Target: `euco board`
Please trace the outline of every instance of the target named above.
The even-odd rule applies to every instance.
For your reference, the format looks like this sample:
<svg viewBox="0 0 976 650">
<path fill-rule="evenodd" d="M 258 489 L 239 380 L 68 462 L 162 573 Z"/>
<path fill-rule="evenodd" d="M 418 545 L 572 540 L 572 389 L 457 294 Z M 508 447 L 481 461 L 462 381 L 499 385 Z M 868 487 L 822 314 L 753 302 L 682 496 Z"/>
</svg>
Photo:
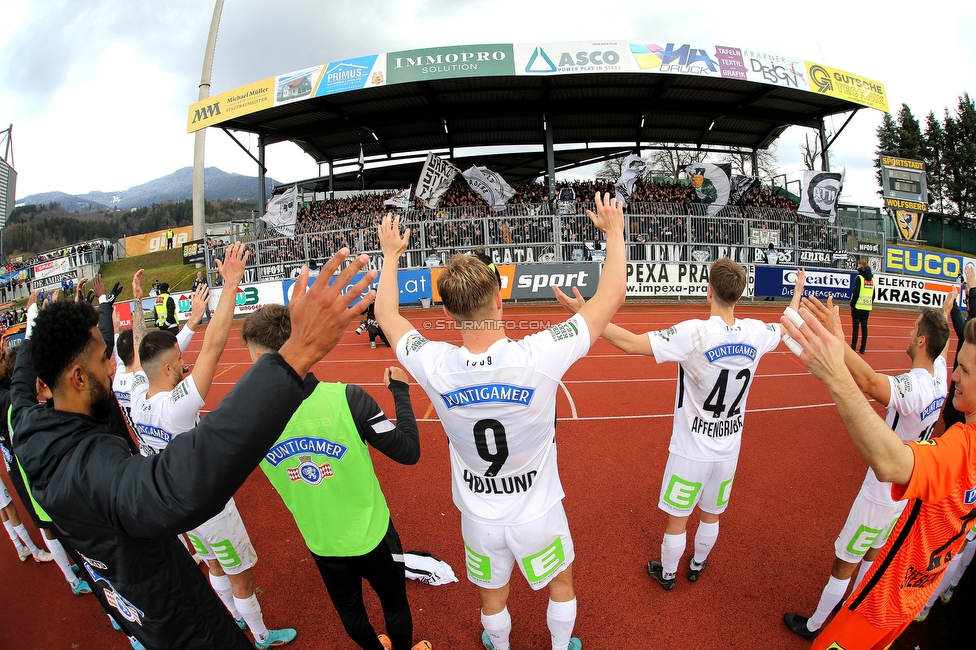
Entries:
<svg viewBox="0 0 976 650">
<path fill-rule="evenodd" d="M 885 257 L 885 272 L 895 274 L 904 274 L 948 280 L 956 280 L 963 269 L 963 258 L 956 255 L 921 249 L 893 246 L 887 246 Z"/>
<path fill-rule="evenodd" d="M 627 296 L 706 296 L 709 279 L 709 265 L 704 263 L 627 263 Z"/>
<path fill-rule="evenodd" d="M 943 303 L 955 284 L 950 282 L 914 277 L 897 276 L 886 274 L 875 275 L 875 286 L 874 305 L 891 305 L 917 307 L 941 307 Z"/>
</svg>

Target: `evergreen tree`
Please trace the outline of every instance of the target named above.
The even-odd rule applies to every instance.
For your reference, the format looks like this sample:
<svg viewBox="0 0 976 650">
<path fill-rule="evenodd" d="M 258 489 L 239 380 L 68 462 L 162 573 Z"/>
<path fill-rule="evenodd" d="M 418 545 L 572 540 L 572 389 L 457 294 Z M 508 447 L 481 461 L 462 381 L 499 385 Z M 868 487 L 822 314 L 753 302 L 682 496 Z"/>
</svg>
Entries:
<svg viewBox="0 0 976 650">
<path fill-rule="evenodd" d="M 954 115 L 950 115 L 947 110 L 944 122 L 945 146 L 943 159 L 945 164 L 946 198 L 953 204 L 954 212 L 962 217 L 976 217 L 976 176 L 973 172 L 976 167 L 976 106 L 969 94 L 965 93 L 960 98 Z"/>
<path fill-rule="evenodd" d="M 926 165 L 926 180 L 930 208 L 944 213 L 945 191 L 945 168 L 944 163 L 945 139 L 945 132 L 941 123 L 931 110 L 926 117 L 924 136 L 924 154 L 923 159 Z"/>
<path fill-rule="evenodd" d="M 899 143 L 898 125 L 895 122 L 890 113 L 885 113 L 881 124 L 876 131 L 878 139 L 878 144 L 875 153 L 874 165 L 876 170 L 876 177 L 879 189 L 879 196 L 881 193 L 882 181 L 880 159 L 884 156 L 898 156 L 900 152 Z"/>
<path fill-rule="evenodd" d="M 898 143 L 898 155 L 903 158 L 922 161 L 924 153 L 924 141 L 919 123 L 907 105 L 903 103 L 898 114 L 898 126 L 896 131 Z"/>
</svg>

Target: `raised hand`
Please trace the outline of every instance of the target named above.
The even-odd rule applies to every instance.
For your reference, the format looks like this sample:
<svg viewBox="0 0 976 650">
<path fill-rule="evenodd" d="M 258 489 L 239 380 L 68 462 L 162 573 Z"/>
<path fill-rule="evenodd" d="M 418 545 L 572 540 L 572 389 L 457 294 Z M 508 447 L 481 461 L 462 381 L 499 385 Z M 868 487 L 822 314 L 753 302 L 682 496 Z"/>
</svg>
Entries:
<svg viewBox="0 0 976 650">
<path fill-rule="evenodd" d="M 391 380 L 399 381 L 404 383 L 408 383 L 408 374 L 402 369 L 395 366 L 384 368 L 384 383 L 389 388 Z"/>
<path fill-rule="evenodd" d="M 134 275 L 132 281 L 132 291 L 135 300 L 139 301 L 140 305 L 143 298 L 143 292 L 141 282 L 144 273 L 144 269 L 139 269 Z"/>
<path fill-rule="evenodd" d="M 853 384 L 850 373 L 847 369 L 844 358 L 846 344 L 844 340 L 838 338 L 822 325 L 815 314 L 804 304 L 799 312 L 804 321 L 801 328 L 797 328 L 786 315 L 781 317 L 781 324 L 784 329 L 804 350 L 799 359 L 810 371 L 815 376 L 822 381 L 832 390 L 845 382 Z"/>
<path fill-rule="evenodd" d="M 225 252 L 224 261 L 216 260 L 217 269 L 224 281 L 224 285 L 238 285 L 243 278 L 247 259 L 251 256 L 242 242 L 236 242 L 228 247 Z"/>
<path fill-rule="evenodd" d="M 205 284 L 200 284 L 191 299 L 191 313 L 189 321 L 195 325 L 200 323 L 205 315 L 209 300 L 209 287 Z"/>
<path fill-rule="evenodd" d="M 105 288 L 100 273 L 97 273 L 94 277 L 92 283 L 92 287 L 95 292 L 96 296 L 100 297 L 106 294 Z"/>
<path fill-rule="evenodd" d="M 951 291 L 942 304 L 942 310 L 947 319 L 949 318 L 952 308 L 956 304 L 959 294 L 959 288 L 954 285 Z"/>
<path fill-rule="evenodd" d="M 394 217 L 391 213 L 387 213 L 378 227 L 378 233 L 382 251 L 385 256 L 391 256 L 395 258 L 399 258 L 407 248 L 411 231 L 408 227 L 400 235 L 400 215 Z"/>
<path fill-rule="evenodd" d="M 586 214 L 597 228 L 608 235 L 612 233 L 623 233 L 624 229 L 624 217 L 620 201 L 614 198 L 608 193 L 604 194 L 601 198 L 601 193 L 597 192 L 594 199 L 597 207 L 597 215 L 587 209 Z"/>
<path fill-rule="evenodd" d="M 358 320 L 364 307 L 369 305 L 375 298 L 375 292 L 371 292 L 353 307 L 349 306 L 361 296 L 375 279 L 377 274 L 375 270 L 368 271 L 359 282 L 343 295 L 342 291 L 351 280 L 370 260 L 366 255 L 357 256 L 329 285 L 329 280 L 349 254 L 349 249 L 343 248 L 324 265 L 317 281 L 308 289 L 308 269 L 304 266 L 296 283 L 289 308 L 292 327 L 292 334 L 279 351 L 280 355 L 299 375 L 304 376 L 311 367 L 335 347 L 351 322 Z"/>
<path fill-rule="evenodd" d="M 559 289 L 557 285 L 550 285 L 558 302 L 568 311 L 574 314 L 578 313 L 585 303 L 585 300 L 575 285 L 572 288 L 575 297 L 572 298 Z"/>
<path fill-rule="evenodd" d="M 818 299 L 814 297 L 804 297 L 801 301 L 802 306 L 808 309 L 834 336 L 844 340 L 844 335 L 838 308 L 834 307 L 832 297 L 828 297 L 828 302 L 826 306 Z"/>
</svg>

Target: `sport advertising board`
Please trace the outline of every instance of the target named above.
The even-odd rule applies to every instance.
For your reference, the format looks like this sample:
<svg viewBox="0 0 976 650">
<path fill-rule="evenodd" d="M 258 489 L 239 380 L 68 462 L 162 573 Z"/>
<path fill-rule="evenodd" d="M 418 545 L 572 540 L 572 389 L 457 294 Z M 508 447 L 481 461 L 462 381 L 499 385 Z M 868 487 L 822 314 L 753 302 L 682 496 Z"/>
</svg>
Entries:
<svg viewBox="0 0 976 650">
<path fill-rule="evenodd" d="M 255 311 L 266 305 L 275 304 L 282 304 L 282 282 L 266 282 L 239 286 L 236 295 L 234 315 L 246 315 Z M 211 312 L 215 310 L 223 290 L 222 288 L 211 289 L 209 304 Z M 187 292 L 180 295 L 188 298 L 192 295 Z M 179 303 L 184 302 L 181 298 L 178 302 L 178 311 L 181 311 Z M 189 309 L 184 310 L 188 317 Z"/>
<path fill-rule="evenodd" d="M 851 300 L 854 274 L 844 271 L 816 270 L 807 270 L 803 294 L 825 300 L 829 298 Z M 798 269 L 775 266 L 756 266 L 754 292 L 755 297 L 792 297 Z"/>
<path fill-rule="evenodd" d="M 421 298 L 432 299 L 432 282 L 430 270 L 426 269 L 414 269 L 410 270 L 399 270 L 397 274 L 400 295 L 399 305 L 420 303 Z M 295 280 L 289 279 L 279 283 L 275 283 L 279 288 L 279 304 L 289 305 L 294 290 Z M 364 274 L 360 273 L 354 276 L 341 291 L 344 295 L 357 283 L 361 280 Z M 376 289 L 379 282 L 380 274 L 374 281 L 367 290 Z M 329 281 L 330 285 L 334 282 L 337 276 L 332 276 Z M 317 278 L 310 278 L 309 285 L 313 285 Z"/>
<path fill-rule="evenodd" d="M 626 41 L 576 41 L 558 43 L 514 44 L 515 74 L 532 76 L 556 74 L 569 74 L 630 71 L 632 58 Z"/>
<path fill-rule="evenodd" d="M 386 54 L 388 83 L 392 84 L 443 79 L 465 78 L 485 76 L 510 76 L 515 74 L 513 44 L 485 44 L 483 45 L 464 45 L 399 51 Z"/>
<path fill-rule="evenodd" d="M 67 272 L 70 268 L 70 262 L 67 257 L 63 257 L 38 263 L 33 267 L 35 279 L 44 279 Z"/>
<path fill-rule="evenodd" d="M 551 285 L 557 286 L 567 294 L 573 295 L 573 287 L 578 288 L 582 296 L 588 298 L 595 294 L 601 271 L 601 264 L 592 262 L 587 263 L 537 264 L 519 265 L 515 266 L 515 273 L 511 296 L 512 299 L 554 298 Z"/>
<path fill-rule="evenodd" d="M 913 275 L 953 281 L 957 280 L 964 267 L 964 257 L 957 255 L 927 250 L 895 246 L 887 246 L 885 253 L 885 273 Z"/>
<path fill-rule="evenodd" d="M 875 280 L 875 286 L 874 305 L 886 305 L 916 307 L 941 307 L 947 297 L 957 283 L 914 277 L 897 276 L 889 274 L 879 274 L 874 276 Z"/>
<path fill-rule="evenodd" d="M 150 233 L 125 237 L 125 249 L 127 258 L 167 249 L 167 230 L 161 230 Z M 173 247 L 177 248 L 188 242 L 192 236 L 192 226 L 174 228 L 174 242 Z"/>
<path fill-rule="evenodd" d="M 277 105 L 328 95 L 391 84 L 488 76 L 532 76 L 611 72 L 639 72 L 689 75 L 755 82 L 803 91 L 821 93 L 887 112 L 887 102 L 883 84 L 861 76 L 801 59 L 761 51 L 744 44 L 724 45 L 643 40 L 639 41 L 594 41 L 545 43 L 464 45 L 407 50 L 349 58 L 279 75 L 221 93 L 192 104 L 188 111 L 188 133 Z"/>
<path fill-rule="evenodd" d="M 657 297 L 678 296 L 691 296 L 706 297 L 709 278 L 709 265 L 704 263 L 651 263 L 629 262 L 627 266 L 627 296 Z"/>
</svg>

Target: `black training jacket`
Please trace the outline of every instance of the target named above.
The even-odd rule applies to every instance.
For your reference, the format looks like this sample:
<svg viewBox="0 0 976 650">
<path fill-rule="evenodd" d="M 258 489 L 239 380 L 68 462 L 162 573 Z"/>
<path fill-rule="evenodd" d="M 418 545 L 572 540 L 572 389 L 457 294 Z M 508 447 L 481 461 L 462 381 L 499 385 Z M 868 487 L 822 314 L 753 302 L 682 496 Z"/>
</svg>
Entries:
<svg viewBox="0 0 976 650">
<path fill-rule="evenodd" d="M 14 449 L 28 477 L 33 494 L 52 519 L 63 540 L 83 556 L 88 581 L 98 599 L 124 627 L 150 650 L 199 649 L 253 649 L 176 536 L 197 526 L 218 514 L 280 435 L 303 396 L 303 380 L 277 355 L 264 355 L 214 410 L 193 430 L 176 437 L 162 453 L 147 457 L 133 454 L 127 441 L 111 428 L 117 420 L 93 418 L 38 404 L 34 390 L 35 376 L 30 364 L 31 341 L 24 341 L 11 385 Z"/>
</svg>

